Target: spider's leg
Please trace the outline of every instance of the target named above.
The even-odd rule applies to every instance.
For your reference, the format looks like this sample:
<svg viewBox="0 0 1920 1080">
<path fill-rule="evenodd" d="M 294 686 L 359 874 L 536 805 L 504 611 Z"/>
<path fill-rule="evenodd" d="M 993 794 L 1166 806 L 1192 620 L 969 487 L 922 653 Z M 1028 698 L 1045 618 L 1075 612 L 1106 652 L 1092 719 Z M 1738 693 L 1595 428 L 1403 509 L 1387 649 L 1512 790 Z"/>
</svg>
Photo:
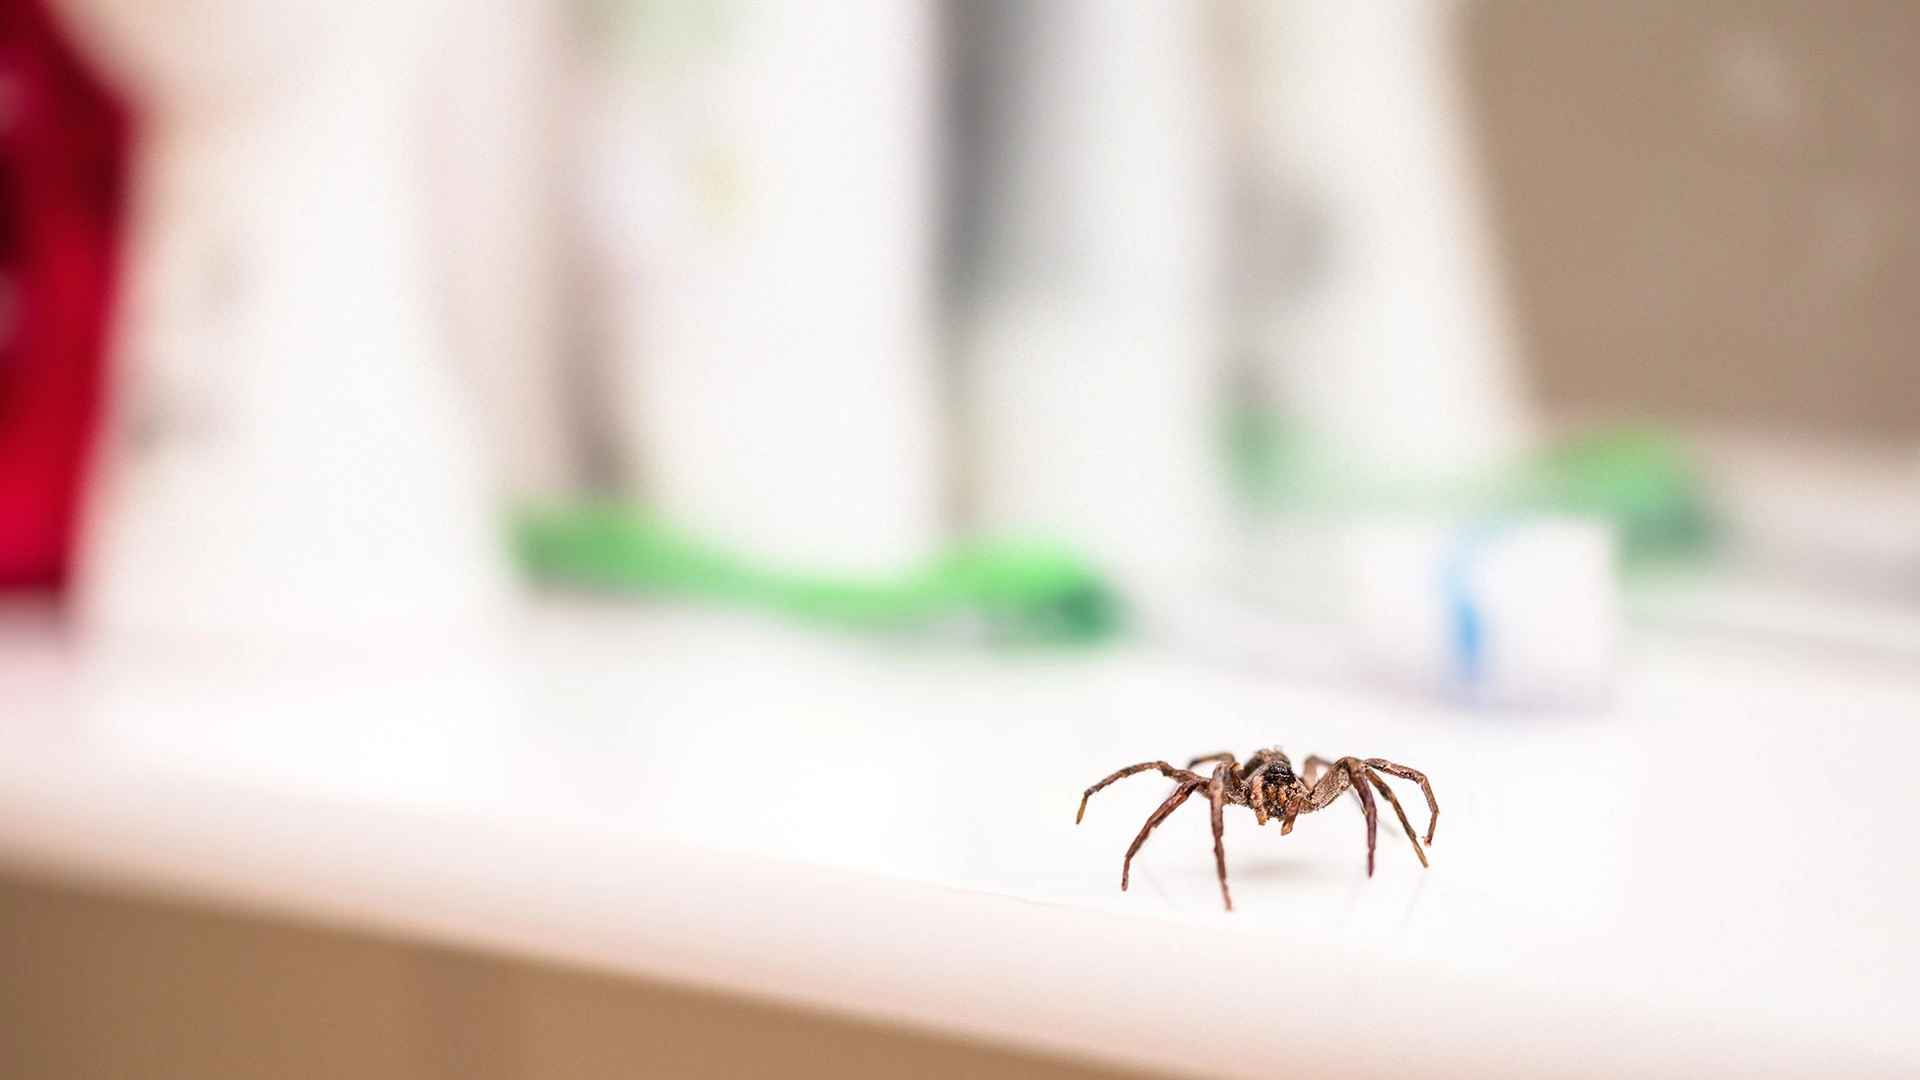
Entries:
<svg viewBox="0 0 1920 1080">
<path fill-rule="evenodd" d="M 1317 788 L 1321 779 L 1334 764 L 1317 753 L 1309 753 L 1308 758 L 1300 764 L 1300 776 L 1310 788 Z M 1364 812 L 1368 805 L 1359 798 L 1359 792 L 1354 792 L 1354 800 Z M 1321 809 L 1318 804 L 1312 809 Z"/>
<path fill-rule="evenodd" d="M 1318 811 L 1331 804 L 1353 784 L 1352 769 L 1347 766 L 1347 762 L 1352 761 L 1357 765 L 1357 759 L 1344 759 L 1331 763 L 1317 757 L 1310 757 L 1304 765 L 1312 779 L 1307 779 L 1310 789 L 1306 811 Z"/>
<path fill-rule="evenodd" d="M 1307 810 L 1312 811 L 1324 809 L 1350 788 L 1359 796 L 1366 819 L 1368 843 L 1368 874 L 1372 876 L 1377 836 L 1377 812 L 1366 777 L 1366 766 L 1359 758 L 1343 757 L 1329 765 L 1309 794 Z"/>
<path fill-rule="evenodd" d="M 1227 801 L 1227 781 L 1233 774 L 1234 768 L 1231 763 L 1222 763 L 1216 769 L 1208 784 L 1208 792 L 1211 805 L 1211 824 L 1213 835 L 1217 874 L 1226 910 L 1231 911 L 1233 906 L 1228 888 L 1223 839 L 1224 827 L 1224 807 Z"/>
<path fill-rule="evenodd" d="M 1197 774 L 1188 770 L 1178 769 L 1163 761 L 1152 761 L 1134 765 L 1121 769 L 1090 787 L 1083 794 L 1083 798 L 1076 816 L 1076 825 L 1082 820 L 1088 801 L 1092 794 L 1117 781 L 1140 772 L 1152 769 L 1159 771 L 1168 777 L 1182 783 L 1205 783 L 1204 779 Z"/>
<path fill-rule="evenodd" d="M 1235 755 L 1229 750 L 1193 758 L 1186 767 L 1191 770 L 1200 765 L 1224 761 L 1229 762 L 1235 761 Z"/>
<path fill-rule="evenodd" d="M 1269 764 L 1262 764 L 1240 778 L 1247 806 L 1255 812 L 1258 824 L 1264 825 L 1269 817 L 1265 799 L 1265 791 L 1261 781 L 1262 774 L 1269 768 Z"/>
<path fill-rule="evenodd" d="M 1124 892 L 1129 886 L 1131 860 L 1142 846 L 1153 829 L 1164 820 L 1206 782 L 1196 777 L 1191 781 L 1183 781 L 1150 816 L 1128 849 L 1124 858 L 1121 887 Z"/>
<path fill-rule="evenodd" d="M 1414 848 L 1423 868 L 1429 865 L 1421 842 L 1397 798 L 1387 783 L 1369 769 L 1366 777 L 1390 803 Z"/>
<path fill-rule="evenodd" d="M 1347 765 L 1344 758 L 1341 764 L 1347 767 L 1350 772 L 1360 772 L 1361 776 L 1354 779 L 1352 788 L 1359 794 L 1364 810 L 1367 830 L 1368 876 L 1373 877 L 1377 836 L 1377 811 L 1370 788 L 1365 778 L 1364 766 L 1357 768 Z"/>
<path fill-rule="evenodd" d="M 1365 764 L 1372 769 L 1398 777 L 1416 782 L 1422 790 L 1430 809 L 1430 822 L 1424 842 L 1431 845 L 1439 811 L 1436 799 L 1426 776 L 1417 770 L 1381 759 L 1366 759 Z"/>
</svg>

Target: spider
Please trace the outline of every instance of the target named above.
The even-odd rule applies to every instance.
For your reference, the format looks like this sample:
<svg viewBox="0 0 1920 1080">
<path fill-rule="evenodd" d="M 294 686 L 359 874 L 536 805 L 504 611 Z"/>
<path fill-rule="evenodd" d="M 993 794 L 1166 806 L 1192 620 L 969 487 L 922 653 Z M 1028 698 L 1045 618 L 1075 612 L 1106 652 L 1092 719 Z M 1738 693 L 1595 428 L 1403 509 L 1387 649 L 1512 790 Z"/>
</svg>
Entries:
<svg viewBox="0 0 1920 1080">
<path fill-rule="evenodd" d="M 1184 770 L 1162 761 L 1145 762 L 1121 769 L 1085 790 L 1075 821 L 1081 822 L 1090 796 L 1116 781 L 1146 770 L 1157 770 L 1177 783 L 1175 789 L 1150 816 L 1128 849 L 1123 864 L 1121 889 L 1128 888 L 1131 861 L 1153 830 L 1194 794 L 1203 790 L 1209 798 L 1217 873 L 1226 910 L 1233 908 L 1228 886 L 1223 841 L 1223 809 L 1230 804 L 1252 808 L 1259 824 L 1278 818 L 1283 836 L 1290 832 L 1298 815 L 1320 810 L 1332 804 L 1344 791 L 1353 790 L 1362 806 L 1367 824 L 1368 876 L 1373 874 L 1377 821 L 1372 786 L 1391 803 L 1423 867 L 1428 866 L 1424 848 L 1432 842 L 1439 807 L 1424 773 L 1378 758 L 1343 757 L 1331 762 L 1312 755 L 1305 760 L 1302 775 L 1296 775 L 1289 759 L 1278 746 L 1254 752 L 1245 763 L 1238 763 L 1233 754 L 1225 752 L 1194 758 Z M 1418 836 L 1393 792 L 1378 774 L 1382 772 L 1418 783 L 1432 812 L 1424 841 Z M 1203 776 L 1192 769 L 1208 762 L 1217 762 L 1210 776 Z"/>
</svg>

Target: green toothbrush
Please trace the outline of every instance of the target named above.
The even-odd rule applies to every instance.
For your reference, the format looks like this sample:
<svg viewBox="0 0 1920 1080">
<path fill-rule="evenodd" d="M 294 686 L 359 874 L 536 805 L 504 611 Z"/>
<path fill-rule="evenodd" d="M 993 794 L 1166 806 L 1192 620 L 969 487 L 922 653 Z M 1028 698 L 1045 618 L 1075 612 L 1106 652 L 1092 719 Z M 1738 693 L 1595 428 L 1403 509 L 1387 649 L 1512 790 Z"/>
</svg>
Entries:
<svg viewBox="0 0 1920 1080">
<path fill-rule="evenodd" d="M 538 582 L 621 592 L 713 601 L 782 612 L 806 621 L 863 631 L 922 632 L 971 627 L 996 642 L 1079 644 L 1107 640 L 1123 627 L 1122 609 L 1115 591 L 1085 563 L 1059 550 L 1036 546 L 962 545 L 921 570 L 889 581 L 786 574 L 699 540 L 642 508 L 611 500 L 580 500 L 529 505 L 515 514 L 514 533 L 521 566 Z"/>
</svg>

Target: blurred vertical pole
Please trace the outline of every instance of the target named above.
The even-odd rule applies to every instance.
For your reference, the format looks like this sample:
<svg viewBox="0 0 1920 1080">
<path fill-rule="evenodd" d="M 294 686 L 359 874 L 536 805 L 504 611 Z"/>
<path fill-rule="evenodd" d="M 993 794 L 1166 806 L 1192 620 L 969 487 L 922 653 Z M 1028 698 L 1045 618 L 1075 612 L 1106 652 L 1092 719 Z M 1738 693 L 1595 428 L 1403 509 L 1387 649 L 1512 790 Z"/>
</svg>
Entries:
<svg viewBox="0 0 1920 1080">
<path fill-rule="evenodd" d="M 569 12 L 562 0 L 438 0 L 437 64 L 429 86 L 429 118 L 435 198 L 431 202 L 452 352 L 477 397 L 495 467 L 506 492 L 521 496 L 571 489 L 578 483 L 580 463 L 570 424 L 560 273 L 563 232 L 557 178 L 564 141 L 557 127 L 567 53 Z"/>
<path fill-rule="evenodd" d="M 1524 447 L 1526 428 L 1511 330 L 1504 313 L 1474 171 L 1457 63 L 1458 0 L 1237 0 L 1259 158 L 1279 214 L 1295 219 L 1287 233 L 1300 249 L 1287 282 L 1268 295 L 1256 337 L 1285 412 L 1364 482 L 1450 480 L 1500 461 Z"/>
<path fill-rule="evenodd" d="M 37 0 L 6 0 L 0 4 L 0 587 L 52 587 L 62 583 L 68 571 L 83 470 L 94 432 L 119 238 L 126 134 L 122 111 L 82 65 Z"/>
<path fill-rule="evenodd" d="M 1217 434 L 1223 373 L 1218 286 L 1222 197 L 1207 5 L 1186 0 L 1047 0 L 971 5 L 966 19 L 973 87 L 964 124 L 980 161 L 970 176 L 961 287 L 972 510 L 978 527 L 990 533 L 1045 536 L 1081 547 L 1134 588 L 1190 582 L 1213 571 L 1227 531 Z"/>
<path fill-rule="evenodd" d="M 944 462 L 939 380 L 933 349 L 937 53 L 932 0 L 600 0 L 593 32 L 597 54 L 584 151 L 586 220 L 613 400 L 626 445 L 623 464 L 636 491 L 679 525 L 727 549 L 784 570 L 858 575 L 894 573 L 928 559 L 943 538 Z"/>
<path fill-rule="evenodd" d="M 61 6 L 78 38 L 128 92 L 141 122 L 129 211 L 127 300 L 118 319 L 107 434 L 90 489 L 75 599 L 87 629 L 113 637 L 183 636 L 223 639 L 346 637 L 414 647 L 486 633 L 504 611 L 510 587 L 473 419 L 465 410 L 434 310 L 418 137 L 429 44 L 426 0 L 194 0 L 162 7 L 139 0 L 64 0 Z"/>
</svg>

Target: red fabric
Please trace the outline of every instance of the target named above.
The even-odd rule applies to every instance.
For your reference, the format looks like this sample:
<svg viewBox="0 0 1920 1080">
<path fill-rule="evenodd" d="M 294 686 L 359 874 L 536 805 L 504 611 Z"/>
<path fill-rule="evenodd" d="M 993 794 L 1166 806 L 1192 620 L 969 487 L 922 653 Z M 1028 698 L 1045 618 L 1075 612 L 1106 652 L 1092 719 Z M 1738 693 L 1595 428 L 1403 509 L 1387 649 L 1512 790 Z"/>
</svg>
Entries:
<svg viewBox="0 0 1920 1080">
<path fill-rule="evenodd" d="M 123 111 L 83 67 L 39 2 L 0 0 L 0 588 L 45 588 L 63 585 L 70 563 L 77 511 L 99 405 L 124 187 L 127 124 Z"/>
</svg>

